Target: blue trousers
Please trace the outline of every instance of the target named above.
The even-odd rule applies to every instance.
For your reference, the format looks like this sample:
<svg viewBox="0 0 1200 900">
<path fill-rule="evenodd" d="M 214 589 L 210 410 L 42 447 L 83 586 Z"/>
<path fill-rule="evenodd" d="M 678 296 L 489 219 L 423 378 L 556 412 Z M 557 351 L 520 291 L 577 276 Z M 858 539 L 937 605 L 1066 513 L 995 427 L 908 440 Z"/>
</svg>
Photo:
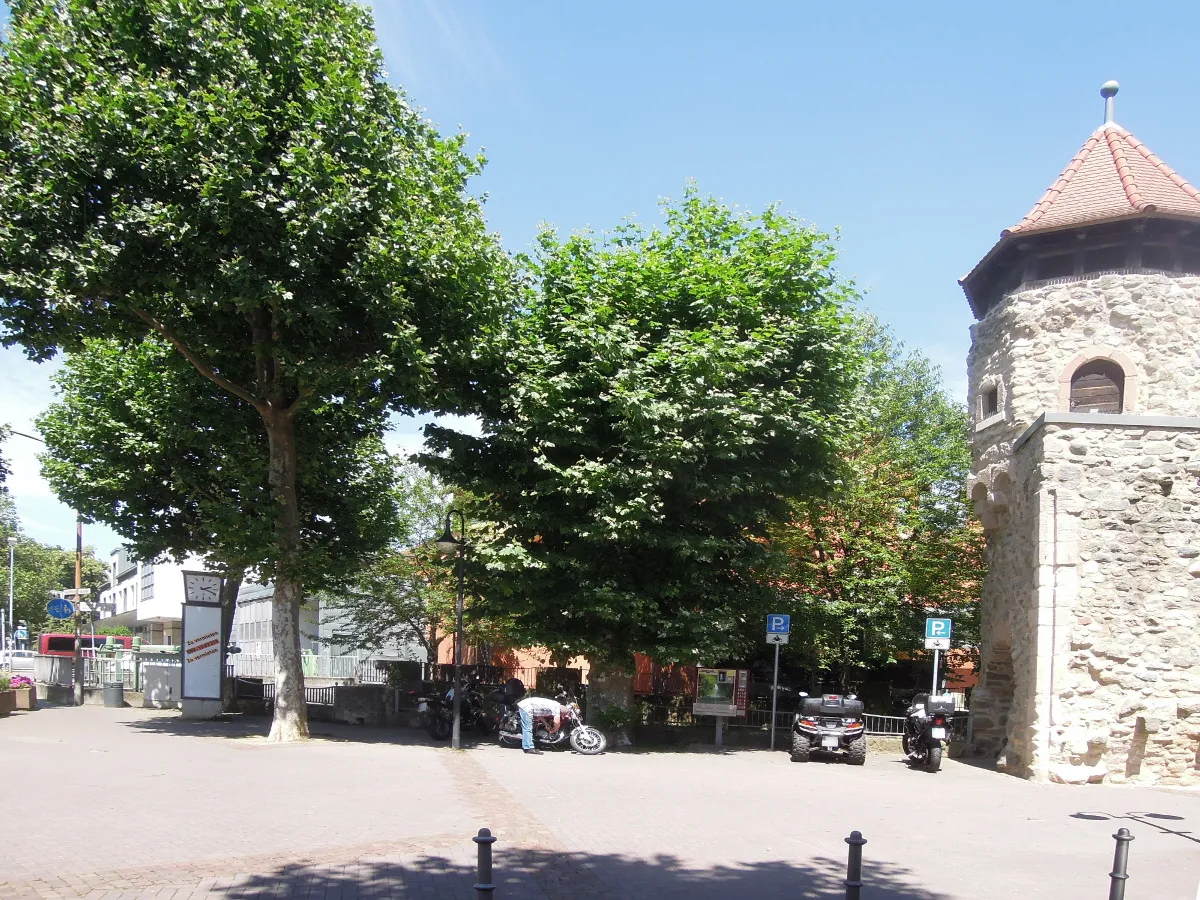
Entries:
<svg viewBox="0 0 1200 900">
<path fill-rule="evenodd" d="M 521 743 L 523 749 L 534 749 L 533 730 L 533 717 L 530 711 L 522 707 L 518 707 L 521 729 L 522 739 Z"/>
</svg>

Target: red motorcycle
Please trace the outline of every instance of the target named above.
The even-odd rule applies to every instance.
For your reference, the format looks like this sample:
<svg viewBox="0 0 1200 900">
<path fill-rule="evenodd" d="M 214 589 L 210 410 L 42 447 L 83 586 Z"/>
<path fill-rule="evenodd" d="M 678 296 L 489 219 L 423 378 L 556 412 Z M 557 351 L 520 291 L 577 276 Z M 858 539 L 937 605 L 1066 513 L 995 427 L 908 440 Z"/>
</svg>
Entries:
<svg viewBox="0 0 1200 900">
<path fill-rule="evenodd" d="M 564 699 L 559 701 L 562 707 L 560 728 L 555 732 L 551 732 L 552 716 L 534 716 L 533 735 L 535 746 L 542 749 L 559 749 L 568 745 L 576 752 L 582 755 L 598 755 L 607 748 L 607 739 L 598 729 L 584 724 L 582 714 L 578 703 Z M 519 744 L 521 740 L 521 729 L 519 712 L 515 704 L 505 705 L 501 714 L 498 735 L 500 744 Z"/>
</svg>

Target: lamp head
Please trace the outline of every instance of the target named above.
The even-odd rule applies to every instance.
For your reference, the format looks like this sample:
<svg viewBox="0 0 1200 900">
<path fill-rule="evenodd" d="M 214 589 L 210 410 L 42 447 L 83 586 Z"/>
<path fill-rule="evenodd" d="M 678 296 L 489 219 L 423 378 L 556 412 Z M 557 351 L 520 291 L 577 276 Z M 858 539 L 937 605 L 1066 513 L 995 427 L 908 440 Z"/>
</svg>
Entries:
<svg viewBox="0 0 1200 900">
<path fill-rule="evenodd" d="M 463 542 L 461 539 L 455 538 L 451 530 L 451 520 L 449 515 L 447 515 L 445 526 L 443 534 L 436 539 L 435 544 L 443 557 L 451 557 L 457 554 Z"/>
</svg>

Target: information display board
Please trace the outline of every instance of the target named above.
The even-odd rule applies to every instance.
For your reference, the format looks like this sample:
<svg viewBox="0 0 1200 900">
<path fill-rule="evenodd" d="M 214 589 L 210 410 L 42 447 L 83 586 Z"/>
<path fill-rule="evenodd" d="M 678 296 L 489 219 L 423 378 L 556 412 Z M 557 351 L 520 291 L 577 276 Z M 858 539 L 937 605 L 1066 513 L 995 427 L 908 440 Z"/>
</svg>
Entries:
<svg viewBox="0 0 1200 900">
<path fill-rule="evenodd" d="M 693 707 L 693 715 L 710 715 L 731 717 L 738 716 L 745 716 L 748 703 L 749 671 L 744 669 L 701 668 L 697 669 L 696 691 Z"/>
<path fill-rule="evenodd" d="M 184 603 L 182 623 L 182 695 L 184 699 L 221 699 L 221 607 L 216 604 Z"/>
</svg>

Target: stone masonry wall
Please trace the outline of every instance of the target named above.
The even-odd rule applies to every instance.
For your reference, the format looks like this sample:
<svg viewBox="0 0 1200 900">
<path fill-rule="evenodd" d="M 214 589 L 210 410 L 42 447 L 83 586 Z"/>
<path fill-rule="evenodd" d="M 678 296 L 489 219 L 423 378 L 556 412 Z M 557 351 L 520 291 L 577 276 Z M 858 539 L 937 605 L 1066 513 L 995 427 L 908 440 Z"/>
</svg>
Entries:
<svg viewBox="0 0 1200 900">
<path fill-rule="evenodd" d="M 1043 411 L 1068 412 L 1060 397 L 1060 380 L 1080 357 L 1103 356 L 1115 349 L 1127 374 L 1126 413 L 1189 416 L 1198 412 L 1196 392 L 1200 384 L 1200 359 L 1194 335 L 1200 334 L 1200 277 L 1157 274 L 1112 274 L 1014 292 L 993 306 L 983 320 L 972 325 L 972 343 L 968 358 L 968 385 L 975 456 L 970 487 L 974 500 L 988 495 L 999 477 L 1002 495 L 1013 442 Z M 993 385 L 998 388 L 1001 414 L 983 421 L 980 400 L 982 392 Z"/>
<path fill-rule="evenodd" d="M 1037 646 L 1037 679 L 1029 739 L 1032 745 L 1017 748 L 1028 755 L 1031 771 L 1058 780 L 1200 785 L 1200 429 L 1052 425 L 1044 427 L 1017 452 L 1018 458 L 1028 455 L 1040 471 L 1037 587 L 1031 599 L 1036 606 L 1023 621 L 1033 631 L 1013 641 Z M 1027 575 L 1004 576 L 1007 610 L 1018 610 L 1027 591 Z M 1013 718 L 1023 718 L 1014 705 Z"/>
</svg>

